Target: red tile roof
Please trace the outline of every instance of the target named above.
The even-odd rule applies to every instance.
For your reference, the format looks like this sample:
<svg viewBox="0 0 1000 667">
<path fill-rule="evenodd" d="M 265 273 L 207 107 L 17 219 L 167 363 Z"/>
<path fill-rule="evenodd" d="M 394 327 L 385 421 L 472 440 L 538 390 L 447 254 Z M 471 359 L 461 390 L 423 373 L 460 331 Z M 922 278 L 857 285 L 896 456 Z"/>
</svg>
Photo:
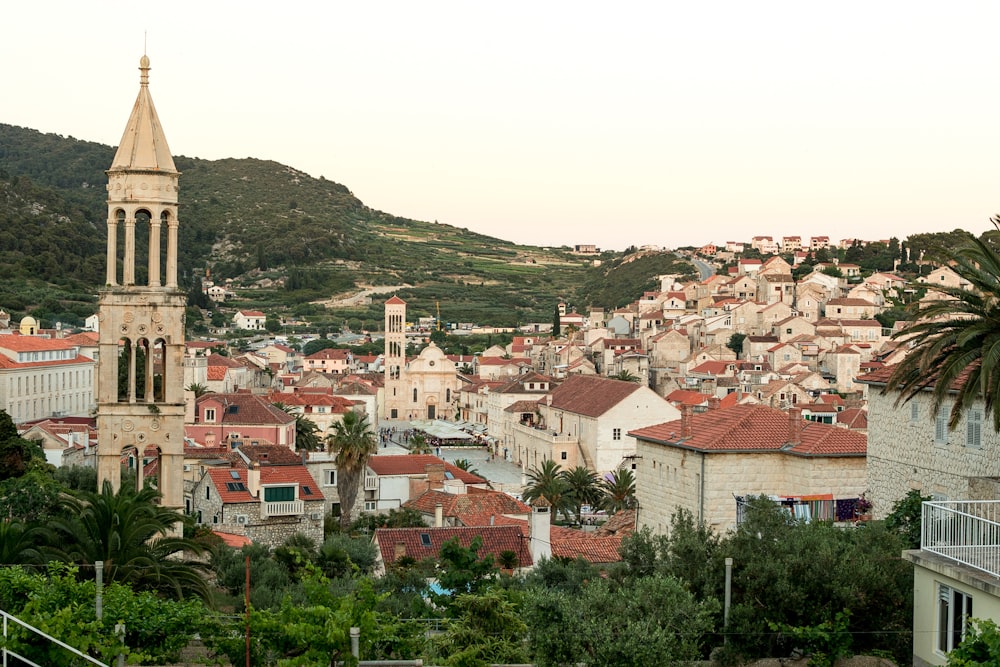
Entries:
<svg viewBox="0 0 1000 667">
<path fill-rule="evenodd" d="M 464 470 L 433 455 L 413 454 L 403 455 L 377 455 L 369 458 L 367 467 L 380 476 L 425 475 L 427 465 L 433 465 L 444 464 L 446 473 L 450 473 L 454 478 L 462 481 L 467 484 L 485 484 L 487 480 Z"/>
<path fill-rule="evenodd" d="M 707 452 L 723 453 L 744 452 L 778 452 L 806 456 L 866 456 L 867 437 L 863 434 L 830 425 L 805 421 L 801 422 L 801 443 L 790 445 L 790 417 L 788 413 L 760 405 L 736 405 L 690 416 L 691 437 L 681 438 L 681 419 L 628 432 L 634 437 L 651 442 Z"/>
<path fill-rule="evenodd" d="M 711 397 L 710 395 L 695 391 L 679 389 L 673 391 L 666 396 L 666 400 L 672 403 L 688 405 L 699 405 L 706 404 Z"/>
<path fill-rule="evenodd" d="M 393 296 L 384 303 L 387 305 L 404 305 L 407 303 L 397 296 Z"/>
<path fill-rule="evenodd" d="M 207 472 L 213 485 L 218 493 L 223 504 L 244 503 L 259 502 L 249 491 L 247 485 L 247 473 L 246 469 L 225 468 L 209 469 Z M 231 490 L 228 485 L 242 484 L 242 490 Z"/>
<path fill-rule="evenodd" d="M 582 375 L 572 375 L 550 393 L 552 398 L 551 407 L 557 410 L 563 410 L 585 416 L 594 417 L 602 415 L 640 389 L 640 384 L 596 376 Z"/>
<path fill-rule="evenodd" d="M 261 485 L 274 484 L 298 484 L 299 488 L 298 500 L 306 501 L 321 501 L 326 500 L 323 492 L 305 466 L 301 465 L 272 465 L 260 467 L 260 481 Z"/>
<path fill-rule="evenodd" d="M 214 530 L 213 533 L 221 539 L 228 546 L 236 549 L 240 549 L 244 546 L 252 544 L 252 542 L 248 537 L 241 535 L 237 535 Z"/>
<path fill-rule="evenodd" d="M 468 547 L 476 536 L 482 537 L 482 547 L 478 553 L 480 558 L 491 554 L 496 560 L 503 551 L 512 551 L 517 554 L 519 567 L 528 567 L 534 565 L 527 541 L 518 527 L 510 525 L 493 526 L 429 528 L 380 528 L 375 531 L 374 539 L 384 562 L 387 566 L 395 561 L 397 544 L 401 544 L 405 550 L 405 555 L 418 561 L 437 558 L 443 543 L 454 538 L 464 547 Z"/>
<path fill-rule="evenodd" d="M 0 335 L 0 348 L 6 349 L 15 352 L 25 352 L 46 351 L 67 350 L 77 346 L 62 339 L 53 339 L 34 336 L 27 336 L 16 333 Z"/>
<path fill-rule="evenodd" d="M 453 494 L 435 490 L 429 490 L 405 503 L 403 507 L 409 507 L 429 515 L 434 515 L 438 502 L 442 505 L 443 516 L 456 518 L 465 526 L 480 525 L 489 525 L 491 517 L 506 515 L 529 515 L 531 510 L 526 504 L 502 492 L 470 487 L 467 494 Z"/>
<path fill-rule="evenodd" d="M 275 407 L 262 397 L 245 392 L 233 393 L 211 393 L 203 395 L 197 399 L 197 406 L 198 414 L 204 415 L 203 411 L 206 404 L 210 407 L 218 407 L 222 412 L 219 420 L 227 425 L 286 425 L 295 421 L 295 417 Z"/>
</svg>

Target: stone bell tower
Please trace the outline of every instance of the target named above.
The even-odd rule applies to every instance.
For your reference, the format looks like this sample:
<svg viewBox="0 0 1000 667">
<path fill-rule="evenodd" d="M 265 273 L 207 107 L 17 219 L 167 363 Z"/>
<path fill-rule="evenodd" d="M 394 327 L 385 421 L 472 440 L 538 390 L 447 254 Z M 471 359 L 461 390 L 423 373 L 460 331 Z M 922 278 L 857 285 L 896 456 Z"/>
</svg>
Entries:
<svg viewBox="0 0 1000 667">
<path fill-rule="evenodd" d="M 138 487 L 143 485 L 143 459 L 158 458 L 155 485 L 162 495 L 162 506 L 184 509 L 182 480 L 184 421 L 183 369 L 186 295 L 178 286 L 178 175 L 148 88 L 150 61 L 144 54 L 140 60 L 140 90 L 112 164 L 108 171 L 107 278 L 99 298 L 98 465 L 98 487 L 108 479 L 116 491 L 121 485 L 123 460 L 136 467 Z"/>
</svg>

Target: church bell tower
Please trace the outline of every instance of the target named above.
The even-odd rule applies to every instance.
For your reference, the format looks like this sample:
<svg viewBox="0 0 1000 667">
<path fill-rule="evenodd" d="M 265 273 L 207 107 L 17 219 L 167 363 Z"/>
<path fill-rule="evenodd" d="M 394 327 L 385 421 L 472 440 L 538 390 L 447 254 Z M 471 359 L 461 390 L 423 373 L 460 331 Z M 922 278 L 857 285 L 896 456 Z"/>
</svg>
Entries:
<svg viewBox="0 0 1000 667">
<path fill-rule="evenodd" d="M 178 175 L 149 92 L 149 60 L 144 54 L 140 60 L 140 90 L 112 165 L 108 170 L 107 277 L 99 298 L 98 425 L 98 486 L 109 480 L 116 491 L 122 483 L 122 465 L 135 467 L 138 488 L 143 487 L 143 461 L 156 459 L 155 482 L 163 506 L 183 509 L 183 464 L 184 410 L 183 369 L 186 295 L 178 286 Z"/>
</svg>

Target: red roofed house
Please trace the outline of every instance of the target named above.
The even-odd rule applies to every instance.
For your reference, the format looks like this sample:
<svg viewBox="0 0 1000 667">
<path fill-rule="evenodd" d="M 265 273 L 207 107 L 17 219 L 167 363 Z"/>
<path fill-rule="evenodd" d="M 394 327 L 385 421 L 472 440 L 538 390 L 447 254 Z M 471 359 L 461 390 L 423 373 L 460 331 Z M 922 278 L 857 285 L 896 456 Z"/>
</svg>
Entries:
<svg viewBox="0 0 1000 667">
<path fill-rule="evenodd" d="M 273 444 L 295 449 L 295 417 L 276 407 L 263 397 L 245 392 L 223 394 L 215 392 L 198 397 L 193 406 L 193 413 L 186 416 L 185 435 L 210 447 L 224 445 L 233 449 L 243 444 Z"/>
<path fill-rule="evenodd" d="M 235 328 L 243 330 L 264 330 L 266 323 L 266 317 L 263 312 L 254 310 L 239 310 L 233 317 L 233 324 Z"/>
<path fill-rule="evenodd" d="M 636 497 L 641 508 L 640 522 L 661 535 L 669 529 L 670 517 L 680 509 L 689 510 L 697 521 L 705 521 L 719 534 L 738 524 L 740 499 L 760 494 L 782 498 L 802 517 L 838 518 L 837 508 L 853 507 L 851 501 L 867 490 L 866 435 L 830 425 L 803 421 L 799 407 L 785 412 L 758 405 L 737 405 L 697 414 L 685 406 L 680 419 L 629 432 L 637 441 Z"/>
<path fill-rule="evenodd" d="M 566 469 L 582 465 L 595 472 L 602 473 L 614 470 L 625 464 L 631 465 L 635 444 L 625 435 L 631 429 L 676 418 L 680 413 L 677 409 L 649 388 L 636 383 L 589 375 L 572 375 L 536 403 L 538 418 L 532 425 L 520 423 L 520 414 L 505 412 L 510 420 L 501 431 L 509 438 L 508 447 L 514 459 L 527 470 L 540 466 L 544 460 L 551 459 Z"/>
<path fill-rule="evenodd" d="M 531 367 L 531 360 L 526 357 L 514 358 L 492 357 L 482 356 L 477 359 L 476 366 L 479 378 L 484 379 L 505 379 L 516 376 L 523 372 L 523 369 Z"/>
<path fill-rule="evenodd" d="M 249 387 L 250 379 L 250 373 L 248 368 L 242 364 L 228 357 L 212 353 L 206 359 L 206 387 L 210 392 L 221 393 L 230 393 Z"/>
<path fill-rule="evenodd" d="M 480 559 L 491 555 L 495 563 L 499 561 L 503 552 L 513 552 L 519 569 L 524 570 L 530 569 L 535 563 L 528 542 L 517 525 L 496 525 L 498 526 L 419 528 L 377 528 L 373 540 L 376 550 L 376 559 L 373 571 L 373 576 L 382 576 L 393 563 L 402 558 L 411 558 L 418 562 L 430 559 L 437 562 L 443 544 L 456 539 L 461 546 L 468 548 L 477 537 L 483 541 L 477 555 Z"/>
<path fill-rule="evenodd" d="M 346 374 L 352 372 L 353 356 L 350 350 L 343 349 L 325 348 L 303 358 L 303 368 L 307 371 L 317 371 L 325 373 Z"/>
<path fill-rule="evenodd" d="M 52 417 L 76 416 L 87 417 L 96 406 L 96 362 L 82 353 L 80 344 L 61 339 L 53 339 L 14 333 L 0 335 L 0 407 L 17 423 Z"/>
<path fill-rule="evenodd" d="M 414 509 L 422 514 L 426 523 L 437 527 L 448 526 L 476 526 L 493 525 L 497 519 L 522 519 L 526 521 L 531 511 L 530 507 L 521 501 L 503 492 L 467 486 L 466 493 L 456 494 L 438 490 L 429 489 L 405 502 L 404 507 Z"/>
<path fill-rule="evenodd" d="M 248 460 L 244 457 L 233 462 L 233 467 L 210 468 L 191 491 L 192 511 L 198 523 L 211 526 L 213 530 L 248 537 L 252 542 L 277 547 L 298 532 L 310 538 L 318 545 L 322 543 L 325 502 L 324 493 L 303 464 L 271 464 Z"/>
<path fill-rule="evenodd" d="M 293 415 L 303 415 L 314 423 L 317 427 L 321 438 L 327 436 L 334 424 L 340 422 L 345 414 L 352 411 L 364 412 L 364 402 L 351 400 L 341 396 L 334 395 L 332 388 L 320 388 L 316 389 L 302 388 L 297 388 L 291 392 L 272 392 L 268 397 L 268 401 L 275 404 L 280 403 Z M 373 414 L 368 414 L 369 424 L 373 419 Z"/>
<path fill-rule="evenodd" d="M 359 494 L 359 504 L 363 502 L 361 509 L 367 512 L 386 512 L 400 507 L 412 498 L 430 489 L 442 490 L 454 494 L 464 494 L 469 487 L 488 488 L 489 483 L 486 479 L 461 469 L 435 456 L 410 454 L 406 455 L 375 455 L 368 460 L 362 494 Z"/>
<path fill-rule="evenodd" d="M 34 440 L 39 442 L 49 463 L 55 466 L 70 465 L 84 465 L 92 467 L 96 466 L 95 454 L 98 440 L 95 417 L 64 417 L 66 418 L 45 419 L 33 422 L 24 422 L 18 426 L 19 436 L 27 440 Z M 74 463 L 67 462 L 67 452 L 71 452 L 68 459 Z"/>
</svg>

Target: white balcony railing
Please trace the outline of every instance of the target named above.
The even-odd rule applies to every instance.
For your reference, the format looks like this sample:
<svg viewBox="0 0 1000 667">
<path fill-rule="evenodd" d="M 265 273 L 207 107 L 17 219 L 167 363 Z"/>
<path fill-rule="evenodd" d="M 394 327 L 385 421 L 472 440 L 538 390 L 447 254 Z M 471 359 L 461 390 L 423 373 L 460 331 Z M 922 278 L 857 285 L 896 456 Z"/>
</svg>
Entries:
<svg viewBox="0 0 1000 667">
<path fill-rule="evenodd" d="M 995 576 L 1000 576 L 1000 501 L 929 501 L 923 503 L 922 516 L 921 549 Z"/>
<path fill-rule="evenodd" d="M 264 519 L 274 516 L 302 515 L 304 511 L 304 501 L 298 500 L 288 501 L 264 502 L 261 506 L 261 518 Z"/>
</svg>

